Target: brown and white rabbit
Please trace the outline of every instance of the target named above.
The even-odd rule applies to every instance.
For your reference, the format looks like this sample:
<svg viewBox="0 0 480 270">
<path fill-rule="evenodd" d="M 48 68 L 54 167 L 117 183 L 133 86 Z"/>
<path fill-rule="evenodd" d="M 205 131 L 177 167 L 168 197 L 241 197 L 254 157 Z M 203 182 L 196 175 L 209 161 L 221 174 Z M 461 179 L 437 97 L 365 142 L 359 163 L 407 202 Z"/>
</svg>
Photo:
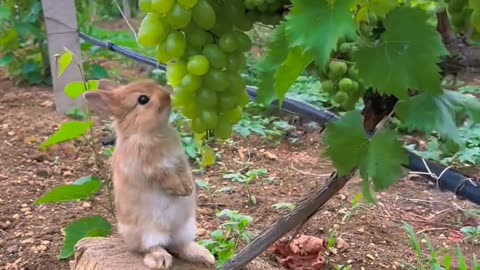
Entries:
<svg viewBox="0 0 480 270">
<path fill-rule="evenodd" d="M 84 97 L 95 111 L 111 115 L 115 120 L 117 141 L 115 151 L 112 158 L 113 180 L 118 229 L 125 242 L 133 250 L 145 253 L 144 262 L 149 268 L 160 269 L 169 269 L 172 264 L 171 252 L 188 261 L 210 265 L 215 265 L 214 258 L 208 250 L 194 242 L 196 235 L 196 194 L 189 164 L 176 130 L 170 126 L 168 121 L 171 110 L 170 91 L 152 81 L 136 82 L 117 87 L 108 81 L 101 81 L 99 88 L 104 90 L 85 93 Z"/>
</svg>

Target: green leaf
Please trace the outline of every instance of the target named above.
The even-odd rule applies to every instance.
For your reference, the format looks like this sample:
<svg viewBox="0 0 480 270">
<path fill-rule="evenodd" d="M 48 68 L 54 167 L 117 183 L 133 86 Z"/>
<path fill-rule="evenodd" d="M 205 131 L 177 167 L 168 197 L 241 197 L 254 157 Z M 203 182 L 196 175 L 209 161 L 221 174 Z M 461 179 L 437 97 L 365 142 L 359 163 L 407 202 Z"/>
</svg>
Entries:
<svg viewBox="0 0 480 270">
<path fill-rule="evenodd" d="M 397 139 L 397 134 L 390 130 L 385 130 L 378 134 L 377 134 L 371 139 L 366 152 L 362 157 L 359 169 L 364 181 L 371 178 L 376 191 L 381 191 L 386 189 L 402 176 L 402 169 L 401 165 L 408 163 L 408 158 L 405 151 L 402 147 L 401 142 Z"/>
<path fill-rule="evenodd" d="M 281 202 L 279 203 L 273 204 L 272 207 L 278 210 L 286 209 L 290 210 L 294 210 L 296 206 L 296 205 L 292 203 Z"/>
<path fill-rule="evenodd" d="M 440 61 L 440 57 L 448 54 L 434 25 L 428 24 L 428 14 L 420 8 L 397 7 L 388 14 L 384 23 L 385 30 L 378 43 L 361 46 L 358 51 L 352 53 L 352 58 L 357 64 L 360 76 L 370 85 L 380 93 L 391 94 L 401 98 L 407 98 L 409 89 L 414 89 L 434 94 L 442 92 L 440 86 L 441 82 L 440 69 L 437 65 Z"/>
<path fill-rule="evenodd" d="M 90 80 L 86 82 L 87 83 L 75 81 L 70 83 L 65 87 L 64 91 L 67 96 L 73 100 L 77 99 L 78 98 L 88 91 L 94 91 L 98 90 L 99 81 L 97 80 Z"/>
<path fill-rule="evenodd" d="M 325 137 L 325 142 L 328 147 L 326 153 L 331 159 L 338 171 L 340 175 L 345 175 L 351 172 L 357 166 L 364 181 L 373 182 L 375 190 L 383 190 L 401 177 L 402 167 L 400 166 L 408 161 L 407 156 L 402 146 L 395 133 L 391 131 L 384 131 L 368 139 L 365 134 L 360 113 L 356 111 L 345 113 L 341 120 L 329 123 L 327 126 Z M 364 186 L 365 191 L 367 186 Z M 368 193 L 363 195 L 369 195 Z"/>
<path fill-rule="evenodd" d="M 340 175 L 347 175 L 352 170 L 360 164 L 360 160 L 365 151 L 364 148 L 367 147 L 368 142 L 362 122 L 362 117 L 357 111 L 353 111 L 347 113 L 338 121 L 328 123 L 324 139 L 327 146 L 328 146 L 326 155 L 330 157 L 334 165 L 337 169 Z"/>
<path fill-rule="evenodd" d="M 80 182 L 75 183 L 71 185 L 65 185 L 57 187 L 53 189 L 45 195 L 36 201 L 35 203 L 39 205 L 46 204 L 58 203 L 69 202 L 73 202 L 90 199 L 94 195 L 99 191 L 102 185 L 101 181 L 98 178 L 89 176 L 91 177 L 87 177 L 79 179 Z"/>
<path fill-rule="evenodd" d="M 81 121 L 85 120 L 87 117 L 87 116 L 84 112 L 77 108 L 75 108 L 69 111 L 70 112 L 65 113 L 66 116 L 74 120 Z"/>
<path fill-rule="evenodd" d="M 60 78 L 67 68 L 69 67 L 73 60 L 73 53 L 70 51 L 66 50 L 58 59 L 57 63 L 59 68 L 57 78 Z"/>
<path fill-rule="evenodd" d="M 15 59 L 15 55 L 14 54 L 10 52 L 3 56 L 0 60 L 0 67 L 6 67 L 13 63 Z"/>
<path fill-rule="evenodd" d="M 274 86 L 275 82 L 274 77 L 276 71 L 286 58 L 288 54 L 288 44 L 285 32 L 285 24 L 283 23 L 276 27 L 272 33 L 268 46 L 268 50 L 265 57 L 260 62 L 258 66 L 260 83 L 258 90 L 257 102 L 268 105 L 278 97 Z M 250 135 L 243 132 L 244 137 Z"/>
<path fill-rule="evenodd" d="M 413 130 L 418 129 L 427 133 L 438 132 L 440 135 L 452 140 L 458 145 L 463 145 L 463 141 L 458 130 L 455 117 L 458 112 L 463 111 L 467 113 L 475 123 L 480 123 L 480 102 L 474 96 L 451 91 L 444 91 L 439 95 L 432 95 L 424 93 L 411 97 L 407 100 L 399 101 L 396 106 L 396 115 L 405 125 L 408 129 Z"/>
<path fill-rule="evenodd" d="M 104 68 L 103 67 L 98 65 L 93 65 L 89 73 L 89 78 L 95 79 L 100 80 L 98 79 L 108 78 L 109 76 L 108 71 Z"/>
<path fill-rule="evenodd" d="M 65 232 L 65 238 L 64 242 L 63 247 L 59 256 L 60 259 L 68 259 L 74 255 L 74 248 L 77 243 L 82 239 L 88 237 L 104 237 L 109 236 L 112 232 L 112 225 L 105 218 L 98 216 L 92 216 L 88 217 L 82 218 L 72 223 L 66 227 Z"/>
<path fill-rule="evenodd" d="M 469 0 L 469 6 L 472 11 L 473 11 L 470 18 L 471 19 L 471 23 L 475 28 L 477 32 L 480 32 L 480 1 L 476 0 Z"/>
<path fill-rule="evenodd" d="M 87 122 L 83 122 L 71 121 L 72 122 L 67 122 L 62 125 L 58 131 L 54 134 L 46 141 L 40 145 L 40 148 L 44 150 L 54 145 L 59 144 L 79 138 L 84 135 L 92 128 L 93 124 L 91 121 Z"/>
<path fill-rule="evenodd" d="M 4 5 L 5 6 L 0 6 L 0 22 L 1 22 L 5 20 L 9 20 L 10 19 L 12 14 L 10 8 L 8 6 Z"/>
<path fill-rule="evenodd" d="M 290 43 L 290 47 L 301 47 L 311 52 L 315 58 L 316 63 L 323 69 L 330 58 L 330 54 L 337 46 L 338 39 L 342 37 L 355 37 L 355 25 L 350 8 L 355 0 L 338 0 L 334 1 L 328 0 L 292 0 L 293 6 L 287 17 L 286 28 Z"/>
<path fill-rule="evenodd" d="M 359 6 L 359 10 L 358 10 L 355 18 L 357 22 L 369 22 L 369 14 L 370 12 L 381 18 L 385 18 L 388 13 L 399 4 L 397 0 L 356 0 L 356 4 Z"/>
<path fill-rule="evenodd" d="M 313 57 L 309 52 L 304 52 L 300 47 L 290 48 L 287 57 L 277 70 L 274 75 L 274 87 L 278 96 L 280 104 L 282 103 L 285 98 L 286 94 L 290 88 L 295 82 L 298 77 L 313 60 Z"/>
</svg>

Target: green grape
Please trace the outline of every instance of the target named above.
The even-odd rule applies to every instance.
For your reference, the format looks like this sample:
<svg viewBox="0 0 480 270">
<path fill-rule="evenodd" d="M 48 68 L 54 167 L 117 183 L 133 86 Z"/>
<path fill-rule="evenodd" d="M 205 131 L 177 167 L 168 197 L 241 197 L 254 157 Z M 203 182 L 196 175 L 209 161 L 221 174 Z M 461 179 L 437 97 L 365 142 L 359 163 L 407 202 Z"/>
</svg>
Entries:
<svg viewBox="0 0 480 270">
<path fill-rule="evenodd" d="M 373 28 L 370 24 L 365 23 L 361 23 L 360 26 L 360 34 L 364 36 L 370 36 L 371 32 L 372 32 Z"/>
<path fill-rule="evenodd" d="M 334 82 L 330 80 L 327 80 L 322 82 L 322 89 L 327 93 L 332 94 L 336 93 L 336 90 Z"/>
<path fill-rule="evenodd" d="M 241 92 L 242 91 L 246 89 L 246 84 L 244 79 L 242 78 L 240 74 L 236 73 L 231 73 L 229 74 L 230 84 L 230 88 L 233 93 L 240 94 Z"/>
<path fill-rule="evenodd" d="M 252 29 L 253 27 L 253 22 L 250 18 L 246 16 L 242 16 L 241 18 L 237 19 L 235 19 L 235 17 L 233 22 L 238 29 L 244 31 L 248 31 Z"/>
<path fill-rule="evenodd" d="M 226 4 L 227 8 L 226 12 L 228 17 L 231 18 L 232 22 L 239 30 L 246 31 L 250 30 L 253 26 L 253 22 L 249 18 L 249 17 L 245 15 L 245 8 L 242 2 L 243 1 L 231 1 Z"/>
<path fill-rule="evenodd" d="M 212 6 L 205 0 L 199 0 L 197 4 L 193 7 L 192 11 L 193 19 L 197 25 L 198 24 L 202 29 L 208 30 L 212 28 L 215 24 L 216 20 L 216 15 L 214 10 Z"/>
<path fill-rule="evenodd" d="M 353 86 L 353 81 L 351 79 L 347 78 L 342 78 L 339 82 L 339 87 L 340 91 L 347 92 L 352 90 Z"/>
<path fill-rule="evenodd" d="M 448 8 L 449 13 L 460 13 L 464 8 L 467 3 L 467 1 L 457 0 L 452 0 L 448 5 L 447 10 Z"/>
<path fill-rule="evenodd" d="M 191 46 L 188 46 L 186 51 L 185 56 L 188 58 L 192 57 L 190 56 L 198 55 L 202 54 L 202 50 L 200 48 Z"/>
<path fill-rule="evenodd" d="M 218 42 L 218 43 L 222 49 L 223 50 L 226 52 L 234 52 L 238 47 L 238 41 L 236 37 L 233 33 L 234 32 L 228 32 L 221 36 Z"/>
<path fill-rule="evenodd" d="M 344 54 L 348 54 L 352 52 L 352 44 L 350 43 L 342 43 L 339 47 L 339 51 Z"/>
<path fill-rule="evenodd" d="M 151 11 L 151 0 L 139 0 L 139 6 L 140 10 L 147 13 Z"/>
<path fill-rule="evenodd" d="M 149 13 L 143 19 L 139 28 L 138 37 L 138 43 L 142 46 L 148 48 L 152 48 L 157 46 L 161 42 L 165 39 L 166 35 L 166 30 L 165 26 L 158 15 Z"/>
<path fill-rule="evenodd" d="M 333 60 L 333 61 L 330 62 L 329 67 L 330 71 L 331 71 L 333 76 L 335 77 L 339 77 L 344 75 L 347 71 L 347 64 L 343 62 Z"/>
<path fill-rule="evenodd" d="M 172 58 L 166 51 L 166 43 L 160 43 L 157 48 L 157 51 L 156 58 L 159 63 L 166 64 L 170 61 L 172 60 Z"/>
<path fill-rule="evenodd" d="M 175 1 L 176 0 L 152 0 L 151 3 L 151 11 L 159 14 L 164 15 L 168 13 L 173 6 Z"/>
<path fill-rule="evenodd" d="M 186 30 L 186 36 L 188 43 L 192 45 L 197 47 L 201 47 L 212 42 L 213 41 L 213 37 L 209 33 L 198 27 L 195 26 L 193 27 L 194 26 L 190 27 Z"/>
<path fill-rule="evenodd" d="M 348 98 L 348 94 L 344 92 L 340 91 L 336 93 L 334 97 L 334 101 L 339 104 L 341 104 L 347 100 Z"/>
<path fill-rule="evenodd" d="M 190 22 L 191 18 L 191 11 L 186 9 L 181 5 L 177 2 L 172 9 L 168 14 L 167 17 L 167 21 L 174 29 L 178 29 L 186 27 Z"/>
<path fill-rule="evenodd" d="M 166 47 L 165 49 L 168 55 L 172 56 L 174 58 L 179 58 L 185 54 L 186 48 L 186 43 L 185 36 L 179 31 L 173 31 L 167 36 L 166 43 Z"/>
<path fill-rule="evenodd" d="M 229 85 L 229 76 L 227 72 L 216 69 L 210 69 L 210 71 L 205 75 L 204 79 L 204 83 L 207 88 L 220 92 L 225 90 Z"/>
<path fill-rule="evenodd" d="M 207 44 L 204 48 L 203 50 L 203 54 L 208 60 L 211 66 L 215 68 L 222 68 L 226 66 L 227 64 L 227 58 L 226 54 L 222 51 L 218 45 L 214 44 Z"/>
<path fill-rule="evenodd" d="M 178 0 L 176 1 L 184 7 L 184 8 L 189 9 L 190 9 L 197 4 L 198 0 Z"/>
<path fill-rule="evenodd" d="M 202 108 L 212 108 L 216 106 L 217 102 L 217 95 L 215 91 L 206 88 L 202 88 L 198 90 L 196 98 L 197 101 Z"/>
<path fill-rule="evenodd" d="M 236 107 L 235 109 L 224 112 L 223 111 L 223 115 L 231 124 L 235 124 L 239 122 L 242 118 L 242 111 L 240 107 Z"/>
<path fill-rule="evenodd" d="M 202 133 L 206 131 L 207 127 L 205 121 L 200 117 L 194 117 L 191 123 L 191 127 L 195 133 Z"/>
<path fill-rule="evenodd" d="M 192 119 L 196 117 L 200 114 L 200 111 L 198 106 L 194 100 L 195 99 L 191 99 L 189 103 L 187 101 L 182 110 L 182 114 L 186 117 Z"/>
<path fill-rule="evenodd" d="M 228 70 L 233 71 L 239 71 L 246 67 L 246 57 L 243 53 L 239 52 L 235 52 L 228 55 L 227 56 L 227 64 L 226 66 Z"/>
<path fill-rule="evenodd" d="M 359 73 L 357 68 L 353 66 L 351 66 L 348 70 L 348 74 L 347 76 L 352 79 L 355 80 L 357 80 L 359 77 Z"/>
<path fill-rule="evenodd" d="M 352 96 L 347 96 L 349 97 L 345 99 L 344 102 L 341 103 L 342 107 L 346 110 L 351 110 L 355 109 L 355 105 L 358 100 L 359 99 Z"/>
<path fill-rule="evenodd" d="M 227 121 L 229 120 L 224 118 L 226 117 L 220 117 L 218 121 L 218 123 L 214 131 L 215 131 L 215 136 L 221 139 L 225 140 L 231 137 L 233 129 L 232 130 L 232 125 Z"/>
<path fill-rule="evenodd" d="M 231 32 L 233 29 L 233 24 L 231 20 L 226 16 L 217 16 L 215 25 L 210 29 L 210 33 L 211 32 L 218 36 L 221 36 L 228 32 Z M 223 9 L 221 8 L 217 8 L 219 9 L 215 11 L 217 13 L 215 14 L 220 14 L 224 13 Z"/>
<path fill-rule="evenodd" d="M 174 95 L 173 106 L 177 107 L 181 107 L 187 105 L 190 101 L 192 97 L 193 93 L 185 88 L 181 86 L 179 86 L 174 88 Z"/>
<path fill-rule="evenodd" d="M 205 74 L 209 71 L 209 62 L 207 58 L 205 56 L 201 55 L 193 55 L 195 56 L 191 56 L 188 60 L 187 67 L 189 72 L 194 75 L 201 76 Z"/>
<path fill-rule="evenodd" d="M 354 81 L 353 80 L 351 92 L 357 92 L 359 90 L 359 86 L 358 82 Z"/>
<path fill-rule="evenodd" d="M 200 118 L 205 124 L 208 129 L 213 129 L 217 126 L 218 120 L 218 116 L 216 112 L 212 111 L 202 111 L 200 114 Z"/>
<path fill-rule="evenodd" d="M 240 94 L 238 98 L 239 99 L 238 102 L 239 106 L 243 108 L 244 107 L 250 102 L 250 99 L 248 94 L 245 88 L 244 90 L 240 92 Z"/>
<path fill-rule="evenodd" d="M 238 50 L 241 52 L 246 52 L 250 50 L 252 46 L 252 42 L 250 38 L 247 34 L 244 33 L 239 31 L 235 31 L 234 34 L 236 41 L 237 39 L 238 46 Z"/>
<path fill-rule="evenodd" d="M 166 77 L 169 84 L 175 87 L 180 85 L 182 79 L 185 75 L 187 73 L 187 69 L 186 64 L 182 61 L 178 61 L 174 62 L 170 62 L 167 66 L 167 68 Z"/>
<path fill-rule="evenodd" d="M 239 99 L 234 95 L 231 95 L 231 93 L 223 93 L 218 96 L 218 103 L 217 107 L 218 111 L 222 112 L 232 110 L 237 107 Z"/>
<path fill-rule="evenodd" d="M 189 91 L 194 91 L 198 89 L 199 89 L 202 84 L 202 77 L 197 76 L 192 74 L 187 73 L 182 79 L 181 82 L 181 86 L 185 89 Z"/>
</svg>

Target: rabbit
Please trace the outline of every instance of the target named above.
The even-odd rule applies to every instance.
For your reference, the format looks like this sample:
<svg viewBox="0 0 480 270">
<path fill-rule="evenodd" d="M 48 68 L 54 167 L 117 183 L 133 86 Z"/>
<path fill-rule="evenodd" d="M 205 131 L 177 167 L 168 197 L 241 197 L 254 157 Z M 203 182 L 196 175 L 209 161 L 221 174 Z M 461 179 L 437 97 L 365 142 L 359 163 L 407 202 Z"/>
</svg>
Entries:
<svg viewBox="0 0 480 270">
<path fill-rule="evenodd" d="M 164 87 L 150 80 L 135 82 L 118 86 L 109 81 L 101 80 L 98 91 L 84 93 L 84 97 L 93 111 L 110 115 L 115 120 L 116 146 L 111 162 L 117 223 L 119 233 L 132 251 L 144 253 L 144 264 L 151 269 L 169 269 L 172 265 L 172 253 L 187 261 L 209 265 L 215 265 L 215 260 L 208 250 L 195 242 L 196 234 L 196 193 L 189 163 L 184 151 L 177 131 L 169 125 L 169 116 L 171 112 L 171 92 Z"/>
</svg>

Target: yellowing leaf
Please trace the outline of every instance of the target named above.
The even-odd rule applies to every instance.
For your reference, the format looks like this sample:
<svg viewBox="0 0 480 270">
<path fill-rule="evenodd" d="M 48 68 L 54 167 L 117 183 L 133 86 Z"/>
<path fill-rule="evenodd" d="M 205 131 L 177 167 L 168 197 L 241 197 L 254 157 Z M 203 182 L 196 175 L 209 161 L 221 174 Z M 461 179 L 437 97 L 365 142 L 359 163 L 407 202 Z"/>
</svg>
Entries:
<svg viewBox="0 0 480 270">
<path fill-rule="evenodd" d="M 58 74 L 57 78 L 61 77 L 62 75 L 70 65 L 72 62 L 73 58 L 73 54 L 72 52 L 67 50 L 66 52 L 65 52 L 59 57 L 57 62 L 58 64 L 59 69 L 58 70 Z"/>
<path fill-rule="evenodd" d="M 215 162 L 215 154 L 213 150 L 207 145 L 204 145 L 201 150 L 202 160 L 202 166 L 204 167 L 208 167 L 214 164 Z"/>
<path fill-rule="evenodd" d="M 84 122 L 70 121 L 72 122 L 67 122 L 62 125 L 58 131 L 54 134 L 46 141 L 39 147 L 44 150 L 54 145 L 77 139 L 81 137 L 87 133 L 93 126 L 93 122 Z"/>
<path fill-rule="evenodd" d="M 309 52 L 313 55 L 318 66 L 325 67 L 330 58 L 331 52 L 336 48 L 338 39 L 342 37 L 354 37 L 356 29 L 351 10 L 354 0 L 338 0 L 329 2 L 325 0 L 292 0 L 293 7 L 287 17 L 286 26 L 286 30 L 290 43 L 290 47 L 300 47 Z"/>
</svg>

